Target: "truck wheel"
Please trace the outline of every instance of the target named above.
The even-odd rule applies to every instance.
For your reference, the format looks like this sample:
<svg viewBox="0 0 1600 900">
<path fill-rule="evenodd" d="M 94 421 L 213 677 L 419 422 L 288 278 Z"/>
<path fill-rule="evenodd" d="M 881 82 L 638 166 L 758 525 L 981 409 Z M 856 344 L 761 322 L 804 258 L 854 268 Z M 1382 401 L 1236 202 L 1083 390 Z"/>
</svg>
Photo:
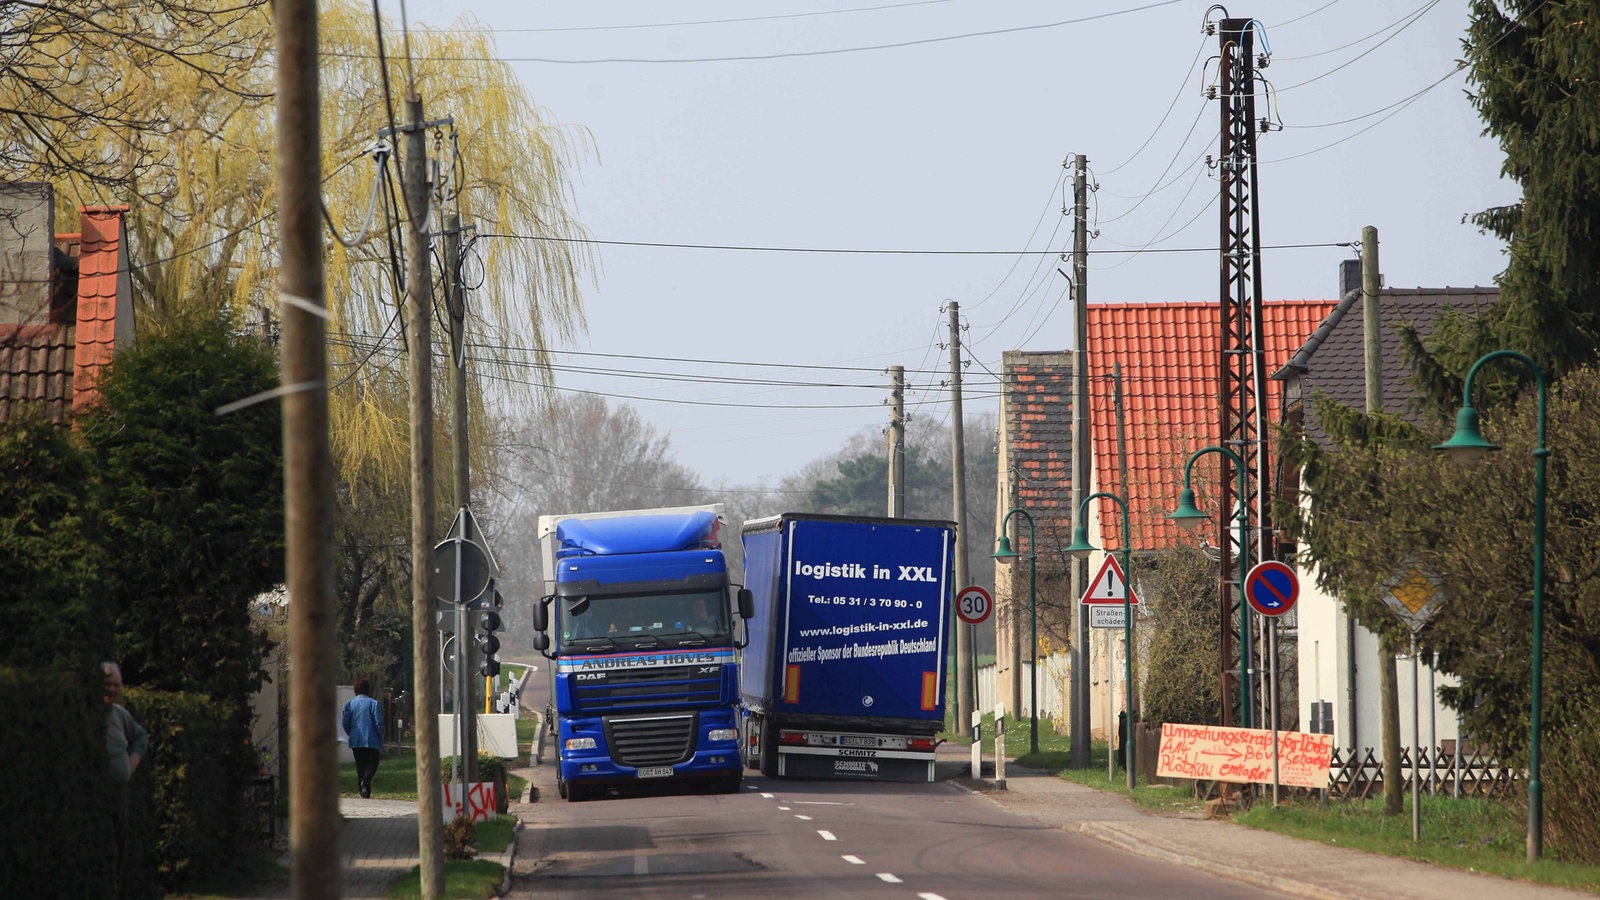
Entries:
<svg viewBox="0 0 1600 900">
<path fill-rule="evenodd" d="M 778 774 L 778 732 L 772 723 L 763 722 L 759 735 L 759 770 L 763 776 L 774 777 Z"/>
<path fill-rule="evenodd" d="M 591 795 L 591 789 L 587 786 L 583 786 L 567 782 L 564 786 L 563 796 L 569 802 L 582 802 L 588 799 Z"/>
<path fill-rule="evenodd" d="M 736 794 L 741 791 L 743 776 L 740 771 L 712 779 L 711 784 L 712 789 L 715 793 L 726 794 Z"/>
<path fill-rule="evenodd" d="M 567 782 L 558 779 L 558 792 L 561 799 L 568 799 L 569 789 Z"/>
</svg>

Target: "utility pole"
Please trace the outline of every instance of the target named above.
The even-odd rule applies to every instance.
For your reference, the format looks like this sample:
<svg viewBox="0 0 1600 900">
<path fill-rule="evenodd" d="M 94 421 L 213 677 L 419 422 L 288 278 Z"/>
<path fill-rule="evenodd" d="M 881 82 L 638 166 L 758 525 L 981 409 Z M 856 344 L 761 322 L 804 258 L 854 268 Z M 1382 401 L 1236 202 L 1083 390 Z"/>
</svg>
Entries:
<svg viewBox="0 0 1600 900">
<path fill-rule="evenodd" d="M 959 591 L 968 584 L 966 520 L 966 503 L 959 311 L 959 304 L 951 299 L 948 304 L 951 358 L 952 422 L 952 477 L 953 515 L 957 525 L 954 555 L 955 590 Z M 973 656 L 975 636 L 973 626 L 958 622 L 955 627 L 957 690 L 957 711 L 955 729 L 962 730 L 969 726 L 976 699 L 973 682 L 975 671 Z"/>
<path fill-rule="evenodd" d="M 421 893 L 424 898 L 439 898 L 444 890 L 443 833 L 437 717 L 431 713 L 437 706 L 433 694 L 438 678 L 438 659 L 434 649 L 434 616 L 436 600 L 432 582 L 432 531 L 436 517 L 433 447 L 433 408 L 431 362 L 431 321 L 429 248 L 426 233 L 429 198 L 427 183 L 426 137 L 422 99 L 414 93 L 406 102 L 409 124 L 404 127 L 403 182 L 407 216 L 405 242 L 407 262 L 406 321 L 410 392 L 411 452 L 413 619 L 413 687 L 416 736 L 415 763 L 418 791 L 418 844 Z M 465 665 L 465 635 L 457 634 L 457 666 Z"/>
<path fill-rule="evenodd" d="M 282 384 L 284 388 L 282 422 L 285 492 L 286 579 L 290 598 L 290 794 L 291 888 L 295 898 L 333 898 L 341 894 L 335 717 L 337 664 L 333 547 L 334 465 L 330 448 L 325 330 L 325 287 L 322 252 L 318 36 L 315 0 L 281 0 L 277 19 L 278 97 L 276 136 L 279 191 Z"/>
<path fill-rule="evenodd" d="M 1074 219 L 1073 290 L 1075 315 L 1074 346 L 1072 357 L 1073 393 L 1073 472 L 1071 480 L 1071 510 L 1079 510 L 1087 494 L 1091 475 L 1091 458 L 1087 353 L 1087 157 L 1079 153 L 1075 156 L 1074 179 Z M 1091 763 L 1089 670 L 1090 662 L 1088 610 L 1079 600 L 1088 588 L 1088 561 L 1073 559 L 1069 564 L 1075 628 L 1070 657 L 1070 734 L 1069 761 L 1073 768 L 1087 768 Z M 1109 733 L 1106 741 L 1114 740 Z"/>
<path fill-rule="evenodd" d="M 892 385 L 890 425 L 888 435 L 888 516 L 892 518 L 904 517 L 905 512 L 905 455 L 904 436 L 905 428 L 904 405 L 904 366 L 896 365 L 890 367 Z"/>
<path fill-rule="evenodd" d="M 1218 83 L 1215 96 L 1220 99 L 1220 140 L 1217 167 L 1220 196 L 1219 306 L 1221 339 L 1218 350 L 1219 396 L 1219 431 L 1217 445 L 1234 452 L 1252 479 L 1239 488 L 1246 493 L 1236 497 L 1234 460 L 1224 454 L 1220 470 L 1217 544 L 1221 549 L 1219 584 L 1219 686 L 1222 699 L 1222 724 L 1257 728 L 1256 699 L 1267 695 L 1256 688 L 1255 679 L 1266 673 L 1253 648 L 1253 617 L 1244 597 L 1244 585 L 1231 583 L 1235 551 L 1249 564 L 1273 558 L 1274 546 L 1270 500 L 1271 493 L 1262 317 L 1261 257 L 1256 145 L 1254 19 L 1229 17 L 1209 26 L 1219 37 Z M 1240 650 L 1236 707 L 1228 667 L 1234 656 L 1236 634 Z M 1244 521 L 1236 544 L 1229 516 L 1238 508 Z M 1256 546 L 1249 543 L 1252 528 Z"/>
<path fill-rule="evenodd" d="M 1362 297 L 1366 412 L 1370 416 L 1383 412 L 1383 387 L 1381 345 L 1380 273 L 1377 229 L 1371 225 L 1362 228 Z M 1404 793 L 1401 781 L 1399 696 L 1398 691 L 1397 656 L 1393 641 L 1380 635 L 1378 653 L 1384 804 L 1386 815 L 1398 815 L 1402 812 Z"/>
<path fill-rule="evenodd" d="M 453 426 L 453 483 L 455 504 L 458 509 L 470 509 L 470 483 L 468 417 L 465 352 L 465 294 L 461 282 L 461 222 L 458 214 L 447 216 L 445 234 L 445 280 L 450 338 L 450 389 Z M 456 612 L 458 669 L 456 710 L 458 734 L 457 746 L 464 772 L 463 786 L 477 782 L 477 739 L 475 719 L 475 641 L 468 639 L 472 631 L 470 615 L 463 604 L 459 604 Z"/>
</svg>

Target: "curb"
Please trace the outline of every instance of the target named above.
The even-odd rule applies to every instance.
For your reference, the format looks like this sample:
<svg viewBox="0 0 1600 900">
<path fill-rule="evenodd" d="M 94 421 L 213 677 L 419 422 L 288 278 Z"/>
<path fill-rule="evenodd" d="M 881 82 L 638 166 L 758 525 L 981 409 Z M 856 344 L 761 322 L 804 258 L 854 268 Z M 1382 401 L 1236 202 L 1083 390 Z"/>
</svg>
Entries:
<svg viewBox="0 0 1600 900">
<path fill-rule="evenodd" d="M 1071 831 L 1100 841 L 1129 853 L 1202 871 L 1231 881 L 1244 883 L 1296 896 L 1326 900 L 1348 900 L 1352 895 L 1294 879 L 1277 876 L 1240 867 L 1227 865 L 1210 858 L 1205 858 L 1156 846 L 1108 822 L 1084 822 L 1071 827 Z"/>
<path fill-rule="evenodd" d="M 504 869 L 503 880 L 496 892 L 496 896 L 504 896 L 510 891 L 514 865 L 518 843 L 517 834 L 523 827 L 523 823 L 519 816 L 514 827 L 512 839 L 508 844 L 506 850 L 502 851 L 502 862 Z"/>
</svg>

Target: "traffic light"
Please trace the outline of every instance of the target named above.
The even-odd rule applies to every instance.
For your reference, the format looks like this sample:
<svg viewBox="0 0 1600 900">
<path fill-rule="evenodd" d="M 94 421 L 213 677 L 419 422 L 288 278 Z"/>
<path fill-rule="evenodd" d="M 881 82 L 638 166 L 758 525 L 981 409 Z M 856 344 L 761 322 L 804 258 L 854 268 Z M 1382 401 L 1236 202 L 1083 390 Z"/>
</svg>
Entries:
<svg viewBox="0 0 1600 900">
<path fill-rule="evenodd" d="M 482 658 L 479 668 L 479 674 L 486 677 L 498 676 L 500 670 L 500 662 L 494 657 L 500 648 L 500 642 L 494 633 L 502 627 L 502 622 L 499 614 L 492 610 L 481 612 L 478 621 L 479 631 L 475 635 L 475 640 Z"/>
</svg>

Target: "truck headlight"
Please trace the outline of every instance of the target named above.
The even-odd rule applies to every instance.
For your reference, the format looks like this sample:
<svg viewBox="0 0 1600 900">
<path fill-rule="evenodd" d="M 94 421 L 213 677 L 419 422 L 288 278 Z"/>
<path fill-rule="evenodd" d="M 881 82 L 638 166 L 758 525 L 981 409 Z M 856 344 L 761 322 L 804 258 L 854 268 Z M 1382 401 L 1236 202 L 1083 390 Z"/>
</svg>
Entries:
<svg viewBox="0 0 1600 900">
<path fill-rule="evenodd" d="M 738 733 L 736 729 L 730 728 L 718 728 L 709 730 L 707 736 L 709 741 L 737 741 L 738 737 Z"/>
<path fill-rule="evenodd" d="M 570 738 L 565 743 L 565 747 L 568 751 L 593 749 L 597 746 L 594 738 Z"/>
</svg>

